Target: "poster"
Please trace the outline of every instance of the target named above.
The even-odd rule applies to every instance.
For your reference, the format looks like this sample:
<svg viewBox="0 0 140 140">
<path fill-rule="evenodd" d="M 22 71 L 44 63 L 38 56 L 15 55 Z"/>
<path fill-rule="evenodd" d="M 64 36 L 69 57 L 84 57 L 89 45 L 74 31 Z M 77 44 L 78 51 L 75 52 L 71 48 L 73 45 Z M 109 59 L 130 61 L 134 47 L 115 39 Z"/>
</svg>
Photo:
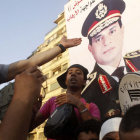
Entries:
<svg viewBox="0 0 140 140">
<path fill-rule="evenodd" d="M 81 33 L 82 27 L 83 24 L 87 16 L 90 12 L 97 4 L 98 3 L 103 1 L 101 0 L 70 0 L 65 6 L 65 12 L 66 26 L 67 34 L 68 38 L 77 37 L 81 37 L 82 39 L 82 44 L 77 47 L 73 48 L 69 50 L 70 54 L 70 64 L 78 63 L 82 64 L 89 69 L 90 73 L 92 71 L 95 63 L 95 60 L 90 52 L 89 53 L 88 46 L 89 42 L 87 38 L 88 37 L 83 37 Z M 126 5 L 125 9 L 121 16 L 123 27 L 124 25 L 124 39 L 123 50 L 122 52 L 123 56 L 127 53 L 132 51 L 139 50 L 140 48 L 139 38 L 140 26 L 140 1 L 138 0 L 131 1 L 125 0 L 124 1 Z"/>
<path fill-rule="evenodd" d="M 101 112 L 101 117 L 103 120 L 114 115 L 121 115 L 120 104 L 118 94 L 119 83 L 122 77 L 121 72 L 122 70 L 124 74 L 131 72 L 136 72 L 140 70 L 140 44 L 139 40 L 140 24 L 140 0 L 127 1 L 129 0 L 70 0 L 65 6 L 65 14 L 66 26 L 67 34 L 68 38 L 78 37 L 82 37 L 82 43 L 77 47 L 69 49 L 70 59 L 70 64 L 80 63 L 88 69 L 90 74 L 88 78 L 87 85 L 83 91 L 82 96 L 89 102 L 94 102 L 99 108 Z M 121 66 L 121 71 L 118 72 L 114 71 Z M 122 58 L 125 56 L 125 59 Z"/>
</svg>

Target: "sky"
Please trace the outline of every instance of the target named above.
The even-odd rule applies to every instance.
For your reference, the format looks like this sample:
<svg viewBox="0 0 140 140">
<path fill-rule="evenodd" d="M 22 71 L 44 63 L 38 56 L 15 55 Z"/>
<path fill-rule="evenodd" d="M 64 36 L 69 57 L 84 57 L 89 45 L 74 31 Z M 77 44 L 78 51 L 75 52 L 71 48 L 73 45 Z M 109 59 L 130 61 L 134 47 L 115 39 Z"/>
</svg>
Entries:
<svg viewBox="0 0 140 140">
<path fill-rule="evenodd" d="M 58 15 L 64 11 L 64 5 L 70 0 L 0 0 L 0 64 L 7 64 L 20 60 L 25 59 L 32 54 L 32 53 L 38 46 L 44 42 L 44 38 L 47 33 L 57 25 L 53 22 L 57 19 Z M 1 84 L 0 88 L 0 90 L 2 86 Z"/>
</svg>

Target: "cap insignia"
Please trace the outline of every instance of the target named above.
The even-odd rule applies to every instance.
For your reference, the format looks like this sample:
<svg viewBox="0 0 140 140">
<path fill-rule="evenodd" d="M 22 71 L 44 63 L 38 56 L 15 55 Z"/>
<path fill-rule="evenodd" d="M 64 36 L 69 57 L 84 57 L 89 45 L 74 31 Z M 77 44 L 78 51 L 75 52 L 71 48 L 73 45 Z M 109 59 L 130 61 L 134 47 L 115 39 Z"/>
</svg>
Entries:
<svg viewBox="0 0 140 140">
<path fill-rule="evenodd" d="M 106 15 L 107 11 L 107 6 L 102 3 L 101 2 L 98 6 L 98 9 L 97 9 L 95 14 L 97 19 L 101 19 L 102 18 Z"/>
</svg>

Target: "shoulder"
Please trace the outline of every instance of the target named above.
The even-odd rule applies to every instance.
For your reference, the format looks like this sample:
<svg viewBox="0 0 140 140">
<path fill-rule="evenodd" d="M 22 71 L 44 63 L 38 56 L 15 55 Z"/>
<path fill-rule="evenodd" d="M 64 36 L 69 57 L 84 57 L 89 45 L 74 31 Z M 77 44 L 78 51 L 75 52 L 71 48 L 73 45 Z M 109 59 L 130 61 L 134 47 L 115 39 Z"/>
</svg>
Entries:
<svg viewBox="0 0 140 140">
<path fill-rule="evenodd" d="M 6 81 L 8 74 L 8 69 L 9 65 L 1 64 L 0 65 L 0 83 L 6 82 Z"/>
<path fill-rule="evenodd" d="M 43 106 L 50 104 L 51 106 L 55 101 L 56 97 L 53 97 L 48 100 L 46 102 Z"/>
<path fill-rule="evenodd" d="M 124 57 L 124 61 L 128 72 L 136 72 L 140 70 L 140 64 L 139 66 L 140 58 L 140 50 L 138 50 L 133 52 L 127 53 Z"/>
<path fill-rule="evenodd" d="M 40 112 L 41 114 L 47 118 L 50 114 L 55 108 L 56 107 L 55 104 L 55 100 L 54 102 L 55 98 L 56 97 L 54 97 L 50 98 L 47 102 L 46 100 L 46 104 L 45 102 L 44 105 L 41 107 Z"/>
<path fill-rule="evenodd" d="M 0 70 L 4 70 L 8 68 L 10 66 L 5 64 L 0 64 Z"/>
</svg>

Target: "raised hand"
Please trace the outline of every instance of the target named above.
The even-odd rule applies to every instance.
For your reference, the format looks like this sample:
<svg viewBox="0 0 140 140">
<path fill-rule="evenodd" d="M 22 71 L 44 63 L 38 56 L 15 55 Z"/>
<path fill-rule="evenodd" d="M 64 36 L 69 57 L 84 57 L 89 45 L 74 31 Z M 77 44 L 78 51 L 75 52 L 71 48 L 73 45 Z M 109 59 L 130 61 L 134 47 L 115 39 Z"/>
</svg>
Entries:
<svg viewBox="0 0 140 140">
<path fill-rule="evenodd" d="M 66 48 L 68 48 L 76 46 L 81 44 L 82 40 L 81 38 L 77 38 L 67 39 L 67 37 L 65 36 L 63 36 L 60 42 L 60 44 L 61 44 Z"/>
</svg>

